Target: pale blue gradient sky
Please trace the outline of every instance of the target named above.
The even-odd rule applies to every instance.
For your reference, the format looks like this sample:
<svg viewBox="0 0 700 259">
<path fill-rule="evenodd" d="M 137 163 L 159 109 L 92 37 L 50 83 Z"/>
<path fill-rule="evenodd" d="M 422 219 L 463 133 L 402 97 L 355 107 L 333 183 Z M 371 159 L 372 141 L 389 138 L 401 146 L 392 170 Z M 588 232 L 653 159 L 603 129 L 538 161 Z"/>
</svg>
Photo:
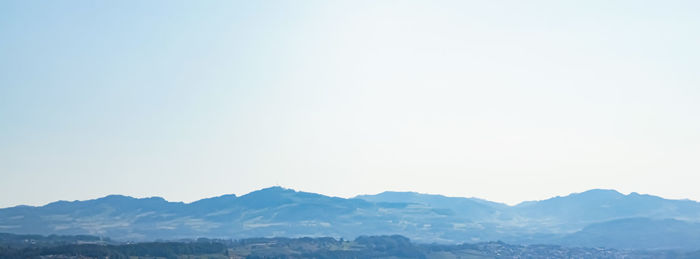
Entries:
<svg viewBox="0 0 700 259">
<path fill-rule="evenodd" d="M 0 1 L 0 207 L 22 204 L 40 205 L 55 200 L 87 199 L 115 193 L 136 196 L 161 196 L 179 202 L 228 193 L 240 194 L 273 185 L 344 197 L 387 190 L 405 190 L 482 198 L 511 203 L 603 187 L 700 201 L 700 1 L 171 1 L 22 1 Z"/>
</svg>

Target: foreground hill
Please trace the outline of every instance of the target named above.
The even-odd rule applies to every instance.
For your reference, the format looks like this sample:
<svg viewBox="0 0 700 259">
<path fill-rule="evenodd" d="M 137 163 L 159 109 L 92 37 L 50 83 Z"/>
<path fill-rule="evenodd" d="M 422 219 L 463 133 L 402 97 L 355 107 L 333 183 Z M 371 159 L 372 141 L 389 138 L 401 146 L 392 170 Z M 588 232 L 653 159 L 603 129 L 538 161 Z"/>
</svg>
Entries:
<svg viewBox="0 0 700 259">
<path fill-rule="evenodd" d="M 669 200 L 654 196 L 635 194 L 626 195 L 610 190 L 595 190 L 539 201 L 527 202 L 513 206 L 472 198 L 459 198 L 404 192 L 390 192 L 347 199 L 272 187 L 241 196 L 227 195 L 205 199 L 191 203 L 170 202 L 158 197 L 139 199 L 126 196 L 113 195 L 93 200 L 68 202 L 60 201 L 39 207 L 23 206 L 0 209 L 0 231 L 27 234 L 48 234 L 108 236 L 116 240 L 144 241 L 148 240 L 205 237 L 237 239 L 241 238 L 281 236 L 294 237 L 308 236 L 317 237 L 326 236 L 350 239 L 363 235 L 377 235 L 398 234 L 406 236 L 419 243 L 450 243 L 477 242 L 501 240 L 517 244 L 534 244 L 539 243 L 627 248 L 661 249 L 665 248 L 700 249 L 700 229 L 695 221 L 700 219 L 700 203 L 686 200 Z M 640 242 L 610 242 L 612 236 Z M 637 228 L 635 224 L 646 227 Z"/>
<path fill-rule="evenodd" d="M 453 245 L 427 244 L 417 244 L 402 236 L 361 236 L 351 241 L 326 237 L 318 238 L 255 238 L 236 240 L 207 239 L 187 240 L 164 242 L 125 243 L 97 241 L 95 236 L 85 243 L 86 236 L 58 236 L 49 237 L 0 234 L 5 239 L 0 239 L 0 258 L 128 258 L 132 259 L 141 258 L 316 258 L 399 258 L 436 259 L 459 258 L 485 259 L 506 258 L 692 258 L 698 258 L 700 251 L 647 251 L 592 248 L 571 248 L 553 245 L 513 245 L 502 242 L 489 242 Z M 52 242 L 61 239 L 60 243 Z"/>
</svg>

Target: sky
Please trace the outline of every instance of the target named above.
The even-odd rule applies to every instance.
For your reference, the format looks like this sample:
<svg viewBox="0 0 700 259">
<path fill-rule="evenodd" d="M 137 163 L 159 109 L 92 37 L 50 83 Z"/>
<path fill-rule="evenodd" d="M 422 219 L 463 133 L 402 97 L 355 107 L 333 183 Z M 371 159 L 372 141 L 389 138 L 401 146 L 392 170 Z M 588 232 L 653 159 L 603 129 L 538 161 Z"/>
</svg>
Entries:
<svg viewBox="0 0 700 259">
<path fill-rule="evenodd" d="M 240 195 L 272 185 L 342 197 L 396 190 L 480 198 L 512 204 L 598 188 L 653 194 L 668 198 L 700 200 L 700 15 L 699 1 L 500 1 L 58 1 L 0 0 L 0 207 L 44 204 L 58 200 L 82 200 L 117 194 L 190 202 L 203 198 L 233 193 Z"/>
</svg>

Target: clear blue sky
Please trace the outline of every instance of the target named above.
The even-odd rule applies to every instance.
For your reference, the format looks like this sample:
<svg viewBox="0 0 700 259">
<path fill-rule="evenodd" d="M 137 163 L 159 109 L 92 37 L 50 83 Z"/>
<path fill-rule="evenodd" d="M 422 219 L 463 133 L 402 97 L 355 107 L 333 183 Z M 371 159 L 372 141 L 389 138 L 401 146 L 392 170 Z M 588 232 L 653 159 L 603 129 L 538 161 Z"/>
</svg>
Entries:
<svg viewBox="0 0 700 259">
<path fill-rule="evenodd" d="M 0 207 L 22 204 L 40 205 L 55 200 L 89 199 L 115 193 L 139 197 L 157 196 L 184 202 L 227 193 L 239 194 L 274 185 L 344 197 L 387 190 L 408 190 L 457 196 L 473 196 L 510 203 L 599 188 L 700 200 L 700 1 L 120 1 L 5 1 L 0 1 Z"/>
</svg>

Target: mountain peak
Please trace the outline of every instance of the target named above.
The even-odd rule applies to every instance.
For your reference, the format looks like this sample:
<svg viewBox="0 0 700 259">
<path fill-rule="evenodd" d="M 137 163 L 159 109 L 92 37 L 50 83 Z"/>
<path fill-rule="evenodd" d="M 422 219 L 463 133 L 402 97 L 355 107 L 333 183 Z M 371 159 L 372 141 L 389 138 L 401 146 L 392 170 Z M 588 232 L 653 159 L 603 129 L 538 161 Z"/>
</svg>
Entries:
<svg viewBox="0 0 700 259">
<path fill-rule="evenodd" d="M 296 191 L 292 189 L 286 188 L 279 186 L 271 186 L 273 187 L 269 187 L 254 191 L 251 192 L 241 196 L 242 197 L 250 196 L 271 195 L 279 195 L 291 193 L 296 193 Z"/>
<path fill-rule="evenodd" d="M 575 193 L 568 196 L 581 196 L 604 197 L 620 197 L 625 196 L 625 195 L 615 190 L 611 189 L 593 189 L 579 193 Z"/>
<path fill-rule="evenodd" d="M 129 196 L 122 195 L 116 194 L 111 194 L 100 198 L 94 199 L 97 200 L 107 201 L 118 200 L 132 200 L 136 199 L 136 198 Z"/>
<path fill-rule="evenodd" d="M 264 188 L 257 191 L 275 192 L 295 192 L 295 190 L 290 188 L 285 188 L 281 186 L 272 186 L 270 187 Z"/>
<path fill-rule="evenodd" d="M 567 203 L 572 200 L 576 200 L 580 202 L 587 201 L 613 200 L 625 197 L 625 195 L 615 190 L 609 189 L 591 189 L 578 193 L 572 193 L 565 196 L 558 196 L 547 199 L 542 200 L 524 201 L 514 206 L 517 207 L 526 207 L 535 205 L 539 205 L 551 203 Z"/>
<path fill-rule="evenodd" d="M 164 199 L 164 198 L 157 196 L 138 198 L 129 196 L 112 194 L 104 197 L 92 200 L 92 201 L 101 202 L 122 202 L 135 201 L 135 200 L 152 202 L 159 203 L 166 203 L 169 202 Z"/>
</svg>

